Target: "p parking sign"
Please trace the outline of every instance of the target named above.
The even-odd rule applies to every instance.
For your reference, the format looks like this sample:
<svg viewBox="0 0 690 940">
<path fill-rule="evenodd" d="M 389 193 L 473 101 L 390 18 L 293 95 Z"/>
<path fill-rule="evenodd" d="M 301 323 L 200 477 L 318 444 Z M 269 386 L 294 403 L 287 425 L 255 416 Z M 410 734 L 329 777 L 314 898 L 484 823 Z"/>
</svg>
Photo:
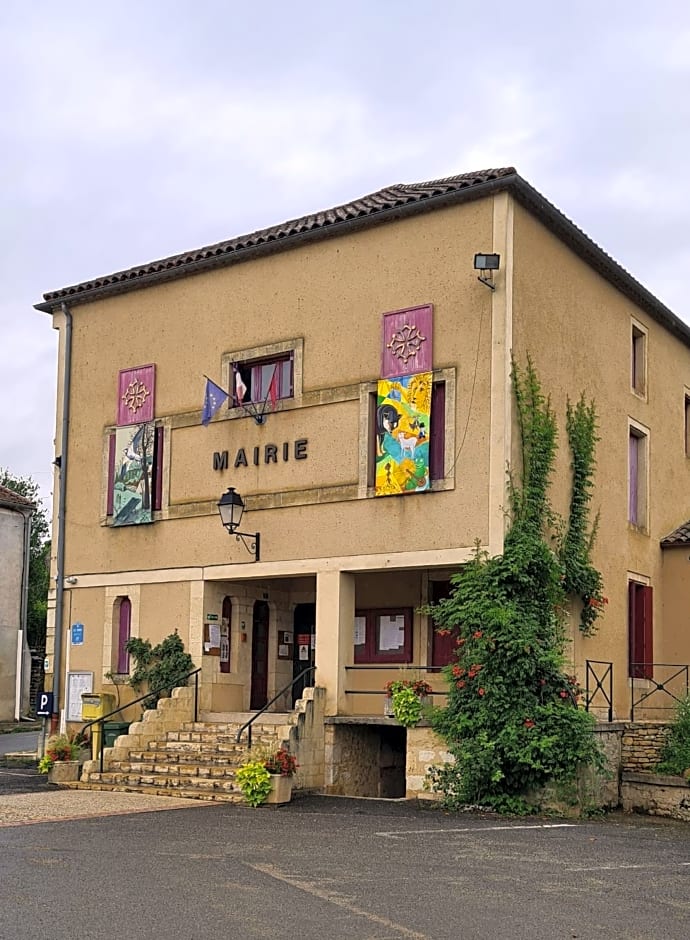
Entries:
<svg viewBox="0 0 690 940">
<path fill-rule="evenodd" d="M 52 715 L 53 711 L 53 692 L 39 692 L 37 699 L 36 715 L 40 717 L 48 717 Z"/>
</svg>

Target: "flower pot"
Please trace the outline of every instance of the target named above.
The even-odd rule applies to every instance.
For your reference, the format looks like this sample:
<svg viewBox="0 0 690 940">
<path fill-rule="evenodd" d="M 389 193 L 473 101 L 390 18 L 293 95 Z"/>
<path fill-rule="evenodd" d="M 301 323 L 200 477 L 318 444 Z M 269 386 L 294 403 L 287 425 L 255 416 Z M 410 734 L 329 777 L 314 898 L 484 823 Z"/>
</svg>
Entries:
<svg viewBox="0 0 690 940">
<path fill-rule="evenodd" d="M 73 761 L 58 761 L 54 762 L 48 773 L 48 781 L 53 784 L 59 784 L 78 781 L 80 773 L 80 763 L 77 759 Z"/>
<path fill-rule="evenodd" d="M 266 804 L 284 804 L 290 802 L 292 794 L 292 777 L 272 774 L 271 779 L 272 788 L 266 800 Z"/>
</svg>

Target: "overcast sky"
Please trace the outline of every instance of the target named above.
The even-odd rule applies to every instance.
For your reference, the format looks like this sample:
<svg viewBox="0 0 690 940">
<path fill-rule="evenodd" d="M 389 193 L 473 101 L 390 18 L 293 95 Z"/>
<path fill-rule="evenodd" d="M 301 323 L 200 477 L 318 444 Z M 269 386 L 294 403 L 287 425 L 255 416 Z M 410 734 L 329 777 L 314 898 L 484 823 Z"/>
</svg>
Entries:
<svg viewBox="0 0 690 940">
<path fill-rule="evenodd" d="M 389 184 L 433 179 L 461 172 L 512 165 L 677 314 L 690 323 L 690 251 L 688 154 L 690 150 L 690 4 L 681 0 L 574 0 L 559 2 L 352 0 L 346 3 L 209 0 L 120 0 L 113 4 L 61 0 L 0 0 L 2 115 L 0 123 L 0 391 L 2 395 L 0 463 L 18 475 L 32 475 L 48 497 L 52 482 L 57 337 L 47 316 L 31 309 L 44 292 L 224 239 L 344 202 Z"/>
</svg>

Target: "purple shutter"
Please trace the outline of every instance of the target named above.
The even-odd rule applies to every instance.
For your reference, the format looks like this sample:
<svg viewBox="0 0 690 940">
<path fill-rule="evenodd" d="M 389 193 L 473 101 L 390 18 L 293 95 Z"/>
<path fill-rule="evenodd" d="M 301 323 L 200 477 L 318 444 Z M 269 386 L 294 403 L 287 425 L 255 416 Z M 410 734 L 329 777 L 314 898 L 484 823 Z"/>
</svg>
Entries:
<svg viewBox="0 0 690 940">
<path fill-rule="evenodd" d="M 162 506 L 163 459 L 164 428 L 158 425 L 155 429 L 153 468 L 153 510 L 160 510 Z"/>
<path fill-rule="evenodd" d="M 108 465 L 107 488 L 107 516 L 113 516 L 113 501 L 114 495 L 113 491 L 114 483 L 116 438 L 114 432 L 109 436 L 108 447 Z"/>
<path fill-rule="evenodd" d="M 653 678 L 653 587 L 636 582 L 629 582 L 629 594 L 628 613 L 630 676 L 634 678 Z"/>
<path fill-rule="evenodd" d="M 445 395 L 445 382 L 435 382 L 432 386 L 431 413 L 430 422 L 430 439 L 429 460 L 430 480 L 444 479 L 445 473 L 444 461 L 445 457 L 445 422 L 446 418 Z"/>
<path fill-rule="evenodd" d="M 629 521 L 637 526 L 638 523 L 638 487 L 639 481 L 638 470 L 639 472 L 638 460 L 639 452 L 638 439 L 634 434 L 630 433 L 629 438 Z"/>
<path fill-rule="evenodd" d="M 131 617 L 131 603 L 128 597 L 123 597 L 120 602 L 119 619 L 117 673 L 122 675 L 129 674 L 129 655 L 126 648 L 126 645 L 130 637 Z"/>
<path fill-rule="evenodd" d="M 381 378 L 389 378 L 431 371 L 433 367 L 432 344 L 432 318 L 433 306 L 428 304 L 385 313 L 383 317 L 383 341 Z"/>
</svg>

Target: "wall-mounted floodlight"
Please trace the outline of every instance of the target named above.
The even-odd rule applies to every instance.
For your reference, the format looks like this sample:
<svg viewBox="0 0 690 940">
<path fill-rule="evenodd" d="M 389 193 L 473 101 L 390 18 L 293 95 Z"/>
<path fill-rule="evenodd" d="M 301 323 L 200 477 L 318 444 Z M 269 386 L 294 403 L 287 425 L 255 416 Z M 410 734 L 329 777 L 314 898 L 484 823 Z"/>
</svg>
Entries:
<svg viewBox="0 0 690 940">
<path fill-rule="evenodd" d="M 500 255 L 495 253 L 477 253 L 474 257 L 474 269 L 481 272 L 478 276 L 478 280 L 492 290 L 496 290 L 493 281 L 493 271 L 497 271 L 500 266 Z"/>
</svg>

